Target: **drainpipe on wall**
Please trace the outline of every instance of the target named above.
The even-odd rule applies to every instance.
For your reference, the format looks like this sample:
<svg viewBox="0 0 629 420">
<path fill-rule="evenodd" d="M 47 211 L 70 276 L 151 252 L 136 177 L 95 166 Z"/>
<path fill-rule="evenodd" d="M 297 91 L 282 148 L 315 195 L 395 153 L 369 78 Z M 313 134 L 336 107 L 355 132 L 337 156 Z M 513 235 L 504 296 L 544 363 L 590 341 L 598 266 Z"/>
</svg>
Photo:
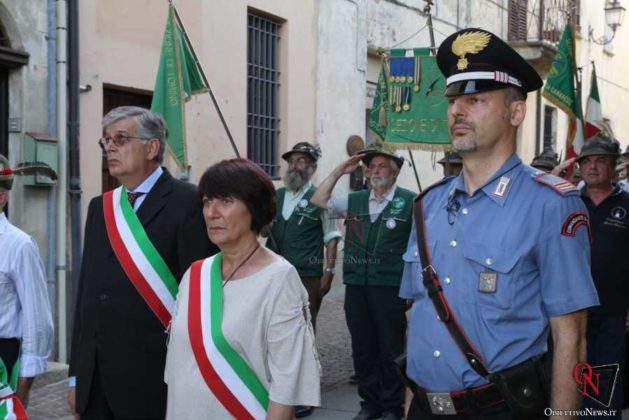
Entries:
<svg viewBox="0 0 629 420">
<path fill-rule="evenodd" d="M 69 183 L 71 226 L 71 282 L 70 293 L 71 299 L 68 313 L 73 314 L 78 288 L 78 282 L 80 271 L 81 253 L 82 249 L 81 242 L 81 193 L 80 160 L 79 129 L 80 124 L 79 107 L 79 17 L 78 12 L 79 0 L 69 0 L 69 31 L 68 35 L 69 40 L 69 145 L 70 165 L 69 169 L 70 175 Z M 74 327 L 71 319 L 70 326 Z"/>
<path fill-rule="evenodd" d="M 48 72 L 47 104 L 48 124 L 48 133 L 54 137 L 57 133 L 56 85 L 56 17 L 55 0 L 48 0 L 47 4 L 48 16 L 47 50 Z M 55 275 L 56 247 L 55 237 L 56 233 L 55 229 L 56 213 L 56 202 L 55 198 L 56 190 L 52 187 L 49 192 L 47 211 L 47 247 L 48 251 L 47 255 L 46 268 L 48 287 L 52 301 L 51 306 L 53 313 L 53 319 L 57 320 L 57 309 L 56 305 L 58 289 L 56 287 Z"/>
<path fill-rule="evenodd" d="M 59 158 L 57 192 L 57 262 L 58 308 L 58 359 L 62 362 L 67 362 L 67 337 L 66 296 L 67 292 L 66 283 L 66 246 L 67 192 L 67 117 L 66 113 L 67 103 L 67 0 L 56 0 L 57 18 L 57 101 L 57 131 Z"/>
</svg>

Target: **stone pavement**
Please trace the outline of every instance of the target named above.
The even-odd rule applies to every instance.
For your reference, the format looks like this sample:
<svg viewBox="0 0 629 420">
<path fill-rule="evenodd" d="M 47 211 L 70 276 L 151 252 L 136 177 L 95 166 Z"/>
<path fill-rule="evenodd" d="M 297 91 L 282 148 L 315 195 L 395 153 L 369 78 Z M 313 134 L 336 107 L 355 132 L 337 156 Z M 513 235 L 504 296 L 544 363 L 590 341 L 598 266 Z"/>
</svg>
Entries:
<svg viewBox="0 0 629 420">
<path fill-rule="evenodd" d="M 66 400 L 68 387 L 67 382 L 67 365 L 53 362 L 49 362 L 48 371 L 45 375 L 36 379 L 30 396 L 30 403 L 28 409 L 29 420 L 45 420 L 52 419 L 71 420 L 75 418 L 70 414 Z"/>
</svg>

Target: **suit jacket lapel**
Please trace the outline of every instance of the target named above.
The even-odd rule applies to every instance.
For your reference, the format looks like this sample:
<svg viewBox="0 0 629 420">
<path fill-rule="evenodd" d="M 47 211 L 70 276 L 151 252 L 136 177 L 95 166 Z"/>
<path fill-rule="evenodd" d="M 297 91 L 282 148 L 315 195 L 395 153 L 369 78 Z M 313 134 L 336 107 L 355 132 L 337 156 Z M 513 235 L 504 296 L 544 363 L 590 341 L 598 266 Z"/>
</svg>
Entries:
<svg viewBox="0 0 629 420">
<path fill-rule="evenodd" d="M 149 192 L 137 212 L 138 217 L 143 226 L 148 225 L 151 221 L 160 211 L 164 207 L 167 202 L 168 196 L 171 194 L 173 186 L 173 179 L 169 172 L 164 167 L 164 171 L 153 187 Z"/>
</svg>

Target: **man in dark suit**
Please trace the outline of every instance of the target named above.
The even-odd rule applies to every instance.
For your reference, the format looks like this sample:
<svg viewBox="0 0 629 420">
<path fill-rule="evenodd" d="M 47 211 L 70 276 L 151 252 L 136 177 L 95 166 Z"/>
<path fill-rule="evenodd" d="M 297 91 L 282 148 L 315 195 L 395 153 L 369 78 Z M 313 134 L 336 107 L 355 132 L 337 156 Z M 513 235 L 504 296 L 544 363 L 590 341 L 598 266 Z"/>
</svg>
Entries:
<svg viewBox="0 0 629 420">
<path fill-rule="evenodd" d="M 159 115 L 139 107 L 120 107 L 112 110 L 103 118 L 103 137 L 98 142 L 106 154 L 110 174 L 121 183 L 121 187 L 93 199 L 89 205 L 71 351 L 69 405 L 84 419 L 164 419 L 166 404 L 166 386 L 163 379 L 166 350 L 166 330 L 173 307 L 178 282 L 191 263 L 216 252 L 216 247 L 209 241 L 202 215 L 202 206 L 194 186 L 175 179 L 160 165 L 163 160 L 168 129 Z"/>
</svg>

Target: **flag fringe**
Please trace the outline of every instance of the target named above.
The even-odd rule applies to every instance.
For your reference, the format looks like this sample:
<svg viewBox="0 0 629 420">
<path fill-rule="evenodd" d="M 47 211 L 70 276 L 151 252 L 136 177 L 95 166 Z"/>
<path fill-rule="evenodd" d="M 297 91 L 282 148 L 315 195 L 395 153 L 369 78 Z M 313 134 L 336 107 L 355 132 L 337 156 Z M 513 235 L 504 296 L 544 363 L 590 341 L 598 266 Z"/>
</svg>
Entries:
<svg viewBox="0 0 629 420">
<path fill-rule="evenodd" d="M 383 142 L 383 148 L 388 151 L 391 152 L 398 150 L 413 150 L 420 151 L 441 152 L 452 151 L 452 144 L 441 144 L 419 143 L 407 143 L 387 142 Z"/>
</svg>

